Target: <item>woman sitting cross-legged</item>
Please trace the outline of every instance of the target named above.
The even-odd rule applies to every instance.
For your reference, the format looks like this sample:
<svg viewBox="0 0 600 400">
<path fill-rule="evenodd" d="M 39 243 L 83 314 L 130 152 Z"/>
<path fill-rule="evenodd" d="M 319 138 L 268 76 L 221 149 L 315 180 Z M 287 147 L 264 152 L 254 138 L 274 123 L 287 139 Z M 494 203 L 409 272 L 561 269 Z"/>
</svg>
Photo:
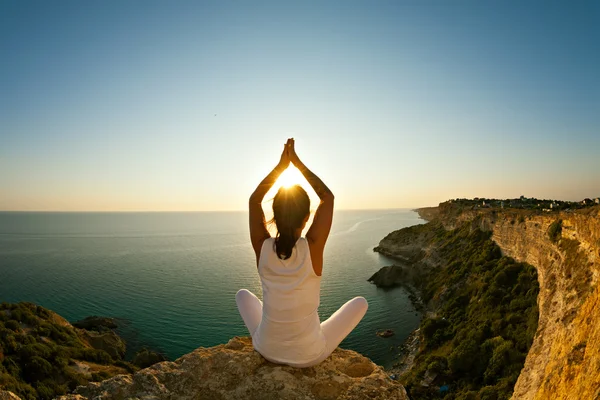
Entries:
<svg viewBox="0 0 600 400">
<path fill-rule="evenodd" d="M 334 196 L 324 183 L 303 164 L 296 154 L 293 139 L 288 139 L 279 163 L 256 188 L 249 201 L 249 217 L 251 241 L 255 252 L 259 276 L 262 284 L 263 302 L 245 288 L 236 293 L 236 302 L 243 320 L 251 335 L 254 348 L 267 360 L 296 367 L 308 367 L 316 365 L 327 358 L 362 319 L 368 308 L 367 301 L 362 297 L 356 297 L 345 304 L 328 319 L 321 323 L 317 312 L 320 301 L 320 287 L 324 248 L 331 228 L 334 204 Z M 310 215 L 310 200 L 304 189 L 298 185 L 279 189 L 273 200 L 274 221 L 277 228 L 277 235 L 273 238 L 269 234 L 261 204 L 266 194 L 290 163 L 297 167 L 319 196 L 320 203 L 305 238 L 300 237 Z"/>
</svg>

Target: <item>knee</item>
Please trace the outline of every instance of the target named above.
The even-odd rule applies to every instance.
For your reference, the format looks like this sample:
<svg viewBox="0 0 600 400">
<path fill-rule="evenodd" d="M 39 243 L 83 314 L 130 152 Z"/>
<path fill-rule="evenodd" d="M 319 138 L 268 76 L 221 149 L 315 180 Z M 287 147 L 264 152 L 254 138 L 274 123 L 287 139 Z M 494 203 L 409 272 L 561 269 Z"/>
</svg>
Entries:
<svg viewBox="0 0 600 400">
<path fill-rule="evenodd" d="M 249 296 L 250 294 L 251 296 L 251 292 L 246 289 L 240 289 L 236 294 L 235 298 L 237 303 L 238 303 Z"/>
<path fill-rule="evenodd" d="M 366 312 L 368 308 L 368 304 L 367 300 L 363 297 L 362 296 L 358 296 L 353 299 L 352 302 L 356 308 L 357 307 L 360 310 L 366 313 Z"/>
</svg>

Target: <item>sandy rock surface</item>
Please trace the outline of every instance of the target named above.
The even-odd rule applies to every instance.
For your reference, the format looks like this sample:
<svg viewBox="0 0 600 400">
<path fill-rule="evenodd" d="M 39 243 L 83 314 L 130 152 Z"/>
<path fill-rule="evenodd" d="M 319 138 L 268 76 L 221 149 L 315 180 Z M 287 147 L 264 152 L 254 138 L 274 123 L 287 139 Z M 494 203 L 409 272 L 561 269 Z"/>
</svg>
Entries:
<svg viewBox="0 0 600 400">
<path fill-rule="evenodd" d="M 253 349 L 251 339 L 247 337 L 235 337 L 226 344 L 208 348 L 200 348 L 172 362 L 161 362 L 131 375 L 119 375 L 99 383 L 93 383 L 77 388 L 76 394 L 60 397 L 61 400 L 88 399 L 197 399 L 225 400 L 232 399 L 294 399 L 344 400 L 357 399 L 403 400 L 408 398 L 402 385 L 390 379 L 384 370 L 365 357 L 353 351 L 338 349 L 326 360 L 315 367 L 299 369 L 268 362 Z"/>
</svg>

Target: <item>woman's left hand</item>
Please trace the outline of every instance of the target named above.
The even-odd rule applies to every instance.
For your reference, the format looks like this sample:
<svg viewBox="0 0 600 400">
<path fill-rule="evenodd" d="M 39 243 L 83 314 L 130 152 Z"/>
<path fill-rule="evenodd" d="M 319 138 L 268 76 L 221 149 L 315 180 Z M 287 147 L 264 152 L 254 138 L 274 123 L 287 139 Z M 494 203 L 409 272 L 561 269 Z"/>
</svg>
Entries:
<svg viewBox="0 0 600 400">
<path fill-rule="evenodd" d="M 290 154 L 289 149 L 291 145 L 292 142 L 293 144 L 293 139 L 288 139 L 288 140 L 284 146 L 284 149 L 281 155 L 281 157 L 278 166 L 283 169 L 285 169 L 289 166 L 291 161 L 290 158 Z"/>
</svg>

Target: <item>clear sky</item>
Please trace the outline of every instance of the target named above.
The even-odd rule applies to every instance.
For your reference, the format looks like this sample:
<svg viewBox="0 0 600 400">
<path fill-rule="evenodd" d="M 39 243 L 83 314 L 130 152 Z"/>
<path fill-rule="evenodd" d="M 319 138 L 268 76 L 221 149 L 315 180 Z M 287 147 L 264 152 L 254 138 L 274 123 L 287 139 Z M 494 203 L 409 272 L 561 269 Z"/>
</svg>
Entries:
<svg viewBox="0 0 600 400">
<path fill-rule="evenodd" d="M 532 197 L 576 200 L 600 195 L 600 2 L 506 1 L 340 1 L 336 2 L 174 1 L 4 1 L 0 2 L 0 210 L 245 210 L 250 192 L 277 162 L 286 137 L 295 137 L 298 155 L 335 192 L 337 208 L 400 208 L 432 205 L 455 197 Z"/>
</svg>

